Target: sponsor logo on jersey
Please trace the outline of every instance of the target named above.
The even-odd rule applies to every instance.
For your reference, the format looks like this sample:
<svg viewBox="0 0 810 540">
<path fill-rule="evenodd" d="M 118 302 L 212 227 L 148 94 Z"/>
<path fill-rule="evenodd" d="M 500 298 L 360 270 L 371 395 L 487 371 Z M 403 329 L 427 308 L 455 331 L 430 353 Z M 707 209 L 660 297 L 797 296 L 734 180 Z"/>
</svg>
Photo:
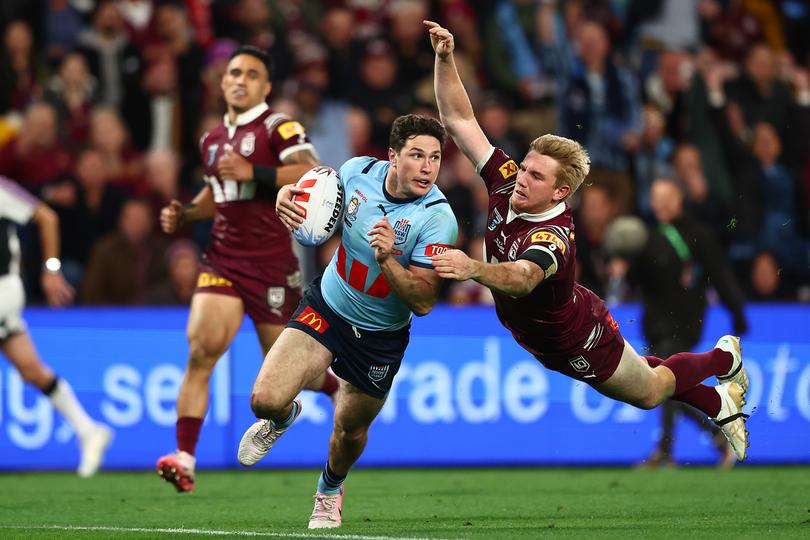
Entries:
<svg viewBox="0 0 810 540">
<path fill-rule="evenodd" d="M 492 240 L 500 255 L 504 254 L 506 247 L 506 237 L 505 232 L 501 231 L 500 235 Z"/>
<path fill-rule="evenodd" d="M 606 320 L 610 327 L 615 331 L 619 330 L 619 325 L 617 321 L 615 321 L 615 320 L 609 312 L 606 317 Z"/>
<path fill-rule="evenodd" d="M 276 309 L 281 307 L 284 303 L 285 299 L 285 287 L 268 287 L 267 294 L 267 301 L 269 306 Z"/>
<path fill-rule="evenodd" d="M 407 237 L 412 225 L 408 219 L 404 218 L 397 221 L 393 228 L 395 233 L 395 245 L 402 244 L 407 241 Z"/>
<path fill-rule="evenodd" d="M 247 157 L 253 154 L 255 148 L 255 144 L 256 138 L 254 132 L 248 132 L 242 139 L 240 145 L 240 152 L 243 156 Z"/>
<path fill-rule="evenodd" d="M 285 140 L 289 139 L 294 136 L 299 135 L 304 135 L 305 132 L 303 126 L 299 122 L 295 121 L 289 121 L 282 124 L 278 127 L 278 132 L 282 137 Z"/>
<path fill-rule="evenodd" d="M 367 198 L 359 189 L 355 188 L 354 193 L 357 194 L 361 201 L 362 200 L 364 202 L 368 202 Z"/>
<path fill-rule="evenodd" d="M 572 367 L 576 372 L 583 373 L 591 369 L 589 362 L 582 356 L 580 355 L 576 357 L 569 360 L 569 362 Z"/>
<path fill-rule="evenodd" d="M 564 254 L 566 250 L 566 245 L 559 237 L 552 233 L 547 231 L 539 231 L 532 234 L 531 239 L 531 243 L 543 243 L 552 244 L 551 248 L 554 249 L 554 245 Z"/>
<path fill-rule="evenodd" d="M 506 179 L 513 175 L 517 173 L 518 168 L 514 160 L 510 160 L 499 167 L 499 170 L 503 178 Z"/>
<path fill-rule="evenodd" d="M 492 232 L 502 223 L 503 219 L 497 208 L 495 208 L 493 212 L 492 217 L 487 227 L 490 232 Z"/>
<path fill-rule="evenodd" d="M 208 151 L 206 163 L 207 163 L 207 166 L 212 166 L 214 163 L 216 155 L 219 145 L 217 144 L 212 144 L 208 146 L 207 151 Z"/>
<path fill-rule="evenodd" d="M 454 246 L 447 244 L 443 244 L 438 243 L 427 245 L 425 249 L 425 255 L 428 256 L 440 255 L 451 249 L 454 249 Z"/>
<path fill-rule="evenodd" d="M 370 365 L 368 375 L 369 379 L 375 382 L 378 382 L 382 380 L 387 376 L 390 365 Z"/>
<path fill-rule="evenodd" d="M 310 327 L 316 331 L 322 334 L 330 327 L 323 317 L 323 316 L 309 306 L 308 305 L 294 321 L 300 322 Z"/>
<path fill-rule="evenodd" d="M 358 198 L 353 196 L 348 203 L 346 213 L 344 217 L 344 221 L 347 227 L 351 227 L 357 218 L 357 214 L 359 207 L 360 202 Z"/>
<path fill-rule="evenodd" d="M 519 242 L 516 241 L 511 244 L 508 254 L 508 259 L 513 262 L 516 258 L 519 245 Z"/>
<path fill-rule="evenodd" d="M 197 285 L 198 288 L 215 287 L 232 287 L 232 282 L 226 278 L 207 272 L 203 272 L 198 276 Z"/>
</svg>

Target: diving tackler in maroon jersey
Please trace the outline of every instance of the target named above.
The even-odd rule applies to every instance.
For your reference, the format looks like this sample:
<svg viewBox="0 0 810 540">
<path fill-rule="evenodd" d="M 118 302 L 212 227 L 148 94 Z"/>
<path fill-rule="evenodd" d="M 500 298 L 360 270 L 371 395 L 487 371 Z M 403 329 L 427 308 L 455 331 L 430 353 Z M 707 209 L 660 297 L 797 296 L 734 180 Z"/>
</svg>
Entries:
<svg viewBox="0 0 810 540">
<path fill-rule="evenodd" d="M 538 262 L 545 270 L 545 280 L 526 297 L 515 298 L 492 291 L 498 316 L 503 325 L 510 330 L 518 343 L 534 355 L 547 367 L 590 384 L 602 382 L 612 375 L 618 365 L 625 344 L 617 325 L 601 298 L 575 282 L 576 243 L 571 209 L 564 201 L 543 214 L 518 214 L 512 211 L 509 201 L 515 185 L 518 166 L 506 153 L 496 148 L 480 171 L 490 194 L 485 244 L 485 261 L 490 263 L 511 262 L 522 258 Z"/>
</svg>

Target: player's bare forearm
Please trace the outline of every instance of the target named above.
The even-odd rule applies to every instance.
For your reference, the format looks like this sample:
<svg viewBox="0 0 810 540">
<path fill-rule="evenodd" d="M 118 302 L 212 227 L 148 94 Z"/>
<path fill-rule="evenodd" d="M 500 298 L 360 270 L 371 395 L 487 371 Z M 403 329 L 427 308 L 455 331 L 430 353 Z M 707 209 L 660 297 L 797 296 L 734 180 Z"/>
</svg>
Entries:
<svg viewBox="0 0 810 540">
<path fill-rule="evenodd" d="M 455 142 L 472 163 L 477 164 L 490 148 L 490 144 L 477 121 L 468 95 L 460 78 L 454 59 L 454 37 L 448 30 L 431 21 L 423 21 L 430 34 L 431 43 L 435 52 L 434 79 L 434 88 L 441 121 Z"/>
<path fill-rule="evenodd" d="M 499 293 L 517 298 L 530 294 L 542 281 L 544 277 L 544 273 L 540 266 L 526 260 L 520 260 L 513 262 L 490 264 L 475 260 L 470 278 Z"/>
<path fill-rule="evenodd" d="M 277 178 L 276 183 L 278 187 L 297 182 L 301 177 L 305 173 L 313 167 L 319 164 L 317 157 L 309 150 L 301 150 L 291 154 L 285 158 L 283 164 L 277 168 Z"/>
<path fill-rule="evenodd" d="M 389 257 L 379 263 L 381 270 L 393 292 L 404 302 L 415 315 L 420 316 L 426 315 L 431 311 L 437 300 L 440 280 L 433 270 L 421 269 L 412 271 L 399 264 L 394 257 Z"/>
</svg>

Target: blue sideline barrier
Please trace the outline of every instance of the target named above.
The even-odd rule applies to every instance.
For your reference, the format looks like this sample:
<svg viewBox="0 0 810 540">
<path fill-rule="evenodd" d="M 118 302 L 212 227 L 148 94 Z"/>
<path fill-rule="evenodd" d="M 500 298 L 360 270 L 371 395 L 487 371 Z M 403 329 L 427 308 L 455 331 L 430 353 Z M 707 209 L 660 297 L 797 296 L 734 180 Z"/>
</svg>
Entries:
<svg viewBox="0 0 810 540">
<path fill-rule="evenodd" d="M 461 466 L 494 465 L 631 464 L 649 454 L 659 428 L 658 411 L 646 412 L 602 397 L 587 386 L 543 369 L 529 354 L 515 344 L 488 307 L 457 308 L 441 306 L 425 318 L 414 320 L 411 344 L 389 400 L 375 424 L 361 466 Z M 66 310 L 28 309 L 25 316 L 42 357 L 71 383 L 91 414 L 113 426 L 117 434 L 105 465 L 109 468 L 150 468 L 158 456 L 174 448 L 175 401 L 187 352 L 184 333 L 187 311 L 183 309 L 72 309 Z M 810 463 L 810 307 L 795 305 L 756 305 L 748 308 L 752 331 L 744 340 L 744 355 L 751 382 L 748 400 L 751 463 Z M 25 385 L 7 362 L 0 366 L 0 469 L 71 469 L 77 462 L 75 436 L 42 395 Z M 201 467 L 236 467 L 236 449 L 242 433 L 254 420 L 248 404 L 249 393 L 261 359 L 253 328 L 247 321 L 217 368 L 211 384 L 211 404 L 197 454 Z M 324 396 L 305 392 L 303 416 L 259 467 L 321 467 L 324 461 L 331 424 L 331 406 Z M 717 457 L 707 437 L 687 421 L 678 423 L 675 456 L 682 461 L 711 464 Z M 626 338 L 641 351 L 638 306 L 627 306 L 612 310 Z M 699 350 L 711 347 L 718 336 L 731 330 L 725 310 L 711 310 Z"/>
</svg>

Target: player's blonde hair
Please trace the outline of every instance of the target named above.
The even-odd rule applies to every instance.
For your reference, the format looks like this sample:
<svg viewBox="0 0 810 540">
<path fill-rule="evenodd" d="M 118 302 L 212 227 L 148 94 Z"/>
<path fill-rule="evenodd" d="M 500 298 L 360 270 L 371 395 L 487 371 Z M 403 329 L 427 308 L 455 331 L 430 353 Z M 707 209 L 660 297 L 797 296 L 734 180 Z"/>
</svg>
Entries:
<svg viewBox="0 0 810 540">
<path fill-rule="evenodd" d="M 553 158 L 558 164 L 555 187 L 567 185 L 572 189 L 566 198 L 570 197 L 580 186 L 590 171 L 590 159 L 586 150 L 577 142 L 571 139 L 551 134 L 545 134 L 535 139 L 530 145 L 529 150 Z"/>
</svg>

